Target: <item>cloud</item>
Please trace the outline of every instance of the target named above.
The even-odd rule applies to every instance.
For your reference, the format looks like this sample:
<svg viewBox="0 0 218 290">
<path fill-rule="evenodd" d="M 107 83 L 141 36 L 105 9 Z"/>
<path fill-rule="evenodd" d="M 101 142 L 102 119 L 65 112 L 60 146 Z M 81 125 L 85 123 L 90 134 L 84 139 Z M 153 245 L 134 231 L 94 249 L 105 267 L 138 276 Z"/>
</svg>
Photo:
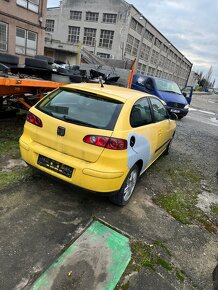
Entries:
<svg viewBox="0 0 218 290">
<path fill-rule="evenodd" d="M 132 0 L 131 2 L 166 38 L 190 60 L 193 64 L 193 69 L 199 71 L 203 71 L 205 75 L 212 64 L 213 68 L 213 76 L 216 80 L 216 86 L 218 86 L 218 39 L 217 35 L 218 19 L 217 15 L 218 7 L 218 1 L 194 0 L 191 1 L 187 0 L 149 0 L 145 1 L 137 0 Z"/>
</svg>

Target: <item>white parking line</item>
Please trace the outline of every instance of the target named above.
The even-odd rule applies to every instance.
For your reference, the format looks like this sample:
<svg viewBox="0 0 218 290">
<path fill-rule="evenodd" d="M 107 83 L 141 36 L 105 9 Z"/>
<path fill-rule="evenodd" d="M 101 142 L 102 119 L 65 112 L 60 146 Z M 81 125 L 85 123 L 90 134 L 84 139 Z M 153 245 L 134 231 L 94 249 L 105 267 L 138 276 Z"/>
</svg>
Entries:
<svg viewBox="0 0 218 290">
<path fill-rule="evenodd" d="M 188 109 L 191 111 L 196 111 L 208 114 L 213 115 L 215 115 L 215 113 L 207 111 L 196 109 L 191 107 L 191 108 Z"/>
</svg>

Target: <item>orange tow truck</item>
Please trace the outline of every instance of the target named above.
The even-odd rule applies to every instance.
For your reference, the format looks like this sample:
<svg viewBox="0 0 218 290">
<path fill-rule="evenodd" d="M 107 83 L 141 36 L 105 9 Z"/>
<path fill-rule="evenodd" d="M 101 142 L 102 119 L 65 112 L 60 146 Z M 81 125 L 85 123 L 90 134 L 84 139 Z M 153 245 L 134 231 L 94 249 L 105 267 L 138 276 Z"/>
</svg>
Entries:
<svg viewBox="0 0 218 290">
<path fill-rule="evenodd" d="M 27 110 L 46 94 L 46 93 L 55 89 L 65 84 L 62 83 L 38 79 L 24 79 L 12 77 L 0 77 L 0 118 L 8 113 L 8 112 L 22 108 Z"/>
</svg>

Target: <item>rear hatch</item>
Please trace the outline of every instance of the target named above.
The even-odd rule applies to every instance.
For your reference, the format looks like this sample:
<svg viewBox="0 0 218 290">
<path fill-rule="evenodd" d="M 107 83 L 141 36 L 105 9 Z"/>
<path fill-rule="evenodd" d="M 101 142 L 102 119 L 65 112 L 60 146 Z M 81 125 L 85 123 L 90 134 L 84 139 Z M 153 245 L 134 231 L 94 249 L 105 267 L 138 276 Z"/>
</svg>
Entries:
<svg viewBox="0 0 218 290">
<path fill-rule="evenodd" d="M 116 100 L 98 95 L 90 94 L 86 92 L 73 91 L 72 89 L 61 89 L 52 93 L 40 102 L 36 107 L 31 109 L 31 112 L 41 119 L 43 126 L 39 127 L 32 125 L 30 135 L 33 141 L 62 153 L 90 162 L 96 162 L 104 149 L 103 147 L 94 146 L 83 141 L 83 138 L 88 135 L 97 135 L 110 137 L 111 136 L 118 117 L 123 104 Z"/>
</svg>

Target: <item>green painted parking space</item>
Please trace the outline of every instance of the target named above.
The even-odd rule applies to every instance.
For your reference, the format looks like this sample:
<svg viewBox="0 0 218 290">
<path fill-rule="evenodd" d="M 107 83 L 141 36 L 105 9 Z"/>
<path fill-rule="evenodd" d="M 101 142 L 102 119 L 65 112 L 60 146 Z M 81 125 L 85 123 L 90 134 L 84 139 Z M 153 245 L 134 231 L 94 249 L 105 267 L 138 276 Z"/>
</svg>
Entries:
<svg viewBox="0 0 218 290">
<path fill-rule="evenodd" d="M 58 289 L 99 290 L 107 290 L 114 289 L 129 262 L 131 258 L 131 252 L 129 243 L 129 239 L 116 231 L 98 221 L 94 221 L 85 231 L 73 244 L 69 246 L 59 258 L 35 281 L 31 288 L 33 290 Z"/>
</svg>

